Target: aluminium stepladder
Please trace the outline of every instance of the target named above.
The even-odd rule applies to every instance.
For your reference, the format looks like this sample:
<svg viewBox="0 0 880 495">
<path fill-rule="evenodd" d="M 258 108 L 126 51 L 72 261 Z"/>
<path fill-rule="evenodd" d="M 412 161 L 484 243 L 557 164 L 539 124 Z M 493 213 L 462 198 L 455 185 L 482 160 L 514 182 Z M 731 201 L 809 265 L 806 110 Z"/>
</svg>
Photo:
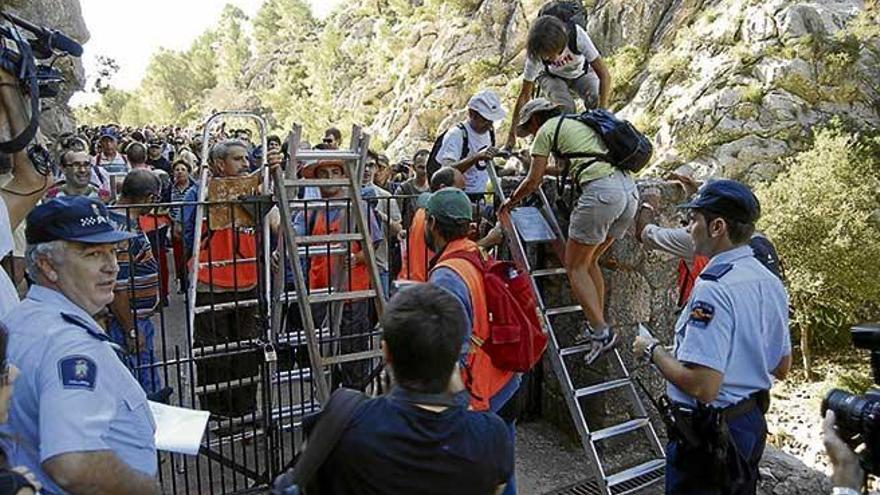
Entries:
<svg viewBox="0 0 880 495">
<path fill-rule="evenodd" d="M 299 150 L 301 126 L 295 125 L 288 141 L 289 161 L 286 174 L 276 170 L 274 188 L 281 218 L 281 229 L 285 251 L 294 276 L 297 301 L 309 356 L 311 376 L 319 403 L 323 403 L 329 398 L 331 389 L 327 374 L 330 367 L 355 361 L 380 359 L 382 354 L 377 345 L 368 350 L 345 354 L 332 349 L 326 354 L 318 335 L 338 335 L 343 301 L 371 299 L 379 316 L 384 312 L 384 296 L 374 248 L 370 239 L 367 204 L 362 199 L 361 183 L 369 146 L 369 136 L 356 126 L 352 128 L 351 150 Z M 348 198 L 317 202 L 317 208 L 344 208 L 344 212 L 350 209 L 356 231 L 324 235 L 298 235 L 293 231 L 291 203 L 287 188 L 316 187 L 331 186 L 347 188 Z M 335 270 L 341 277 L 334 277 L 332 271 L 329 290 L 309 290 L 302 261 L 304 256 L 329 254 L 332 266 L 345 267 L 346 263 L 340 261 L 348 258 L 350 242 L 359 242 L 365 259 L 372 289 L 353 291 L 345 290 L 345 269 Z M 341 179 L 305 179 L 295 178 L 297 160 L 343 160 L 346 177 Z M 313 303 L 331 303 L 338 309 L 328 312 L 335 317 L 328 322 L 328 327 L 317 327 L 312 310 Z M 297 204 L 297 208 L 307 214 L 310 205 Z M 327 246 L 320 249 L 307 249 L 313 246 Z M 349 223 L 347 219 L 340 222 L 343 226 Z"/>
<path fill-rule="evenodd" d="M 594 472 L 594 481 L 599 493 L 610 495 L 632 494 L 663 480 L 665 464 L 664 450 L 617 347 L 607 352 L 600 360 L 606 359 L 609 365 L 619 368 L 619 378 L 610 378 L 603 375 L 598 382 L 580 386 L 574 378 L 572 364 L 577 363 L 584 367 L 582 358 L 590 349 L 590 344 L 563 346 L 554 322 L 559 316 L 579 317 L 582 322 L 585 318 L 579 305 L 548 307 L 538 279 L 561 277 L 567 281 L 565 268 L 533 269 L 526 251 L 527 244 L 546 243 L 559 262 L 560 267 L 564 266 L 565 239 L 543 189 L 539 188 L 534 195 L 538 197 L 540 205 L 515 208 L 510 217 L 500 219 L 513 261 L 522 269 L 527 271 L 538 303 L 539 318 L 548 335 L 547 354 L 584 450 Z M 621 422 L 596 428 L 590 427 L 584 402 L 610 393 L 621 393 L 631 414 L 630 418 Z M 628 435 L 638 435 L 646 448 L 647 460 L 611 473 L 608 468 L 608 449 L 603 449 L 600 444 L 616 439 L 620 441 Z M 505 195 L 493 166 L 487 169 L 498 201 L 503 202 Z"/>
</svg>

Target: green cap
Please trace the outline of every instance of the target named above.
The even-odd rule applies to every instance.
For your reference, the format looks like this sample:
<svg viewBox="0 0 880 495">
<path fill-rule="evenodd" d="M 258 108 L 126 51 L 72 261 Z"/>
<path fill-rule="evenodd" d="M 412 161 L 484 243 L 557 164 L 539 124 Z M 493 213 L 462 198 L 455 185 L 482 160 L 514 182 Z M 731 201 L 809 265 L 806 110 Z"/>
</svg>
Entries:
<svg viewBox="0 0 880 495">
<path fill-rule="evenodd" d="M 436 218 L 457 221 L 464 220 L 471 221 L 473 217 L 473 207 L 468 197 L 462 190 L 451 187 L 446 187 L 432 194 L 427 203 L 426 208 L 427 214 Z"/>
</svg>

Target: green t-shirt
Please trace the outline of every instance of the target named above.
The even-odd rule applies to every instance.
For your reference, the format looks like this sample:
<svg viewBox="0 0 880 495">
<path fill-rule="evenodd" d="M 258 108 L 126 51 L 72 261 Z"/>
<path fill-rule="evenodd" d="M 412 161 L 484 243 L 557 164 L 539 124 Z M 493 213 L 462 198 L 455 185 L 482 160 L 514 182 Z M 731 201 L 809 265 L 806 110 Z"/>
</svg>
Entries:
<svg viewBox="0 0 880 495">
<path fill-rule="evenodd" d="M 608 153 L 607 148 L 595 131 L 586 125 L 570 118 L 564 120 L 560 129 L 557 145 L 557 150 L 560 154 L 585 152 Z M 532 144 L 531 155 L 543 156 L 547 157 L 551 155 L 554 134 L 560 117 L 554 117 L 546 122 L 540 128 Z M 577 178 L 578 184 L 607 177 L 613 174 L 616 169 L 610 164 L 603 161 L 598 161 L 582 170 Z M 574 170 L 578 165 L 592 159 L 585 158 L 581 159 L 572 159 L 570 170 Z"/>
</svg>

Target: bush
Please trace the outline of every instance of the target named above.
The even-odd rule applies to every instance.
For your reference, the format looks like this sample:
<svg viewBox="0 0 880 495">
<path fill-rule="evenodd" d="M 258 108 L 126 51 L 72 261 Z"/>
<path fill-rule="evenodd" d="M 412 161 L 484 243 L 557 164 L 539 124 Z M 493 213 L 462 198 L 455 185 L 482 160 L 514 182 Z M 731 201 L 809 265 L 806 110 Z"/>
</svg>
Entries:
<svg viewBox="0 0 880 495">
<path fill-rule="evenodd" d="M 792 323 L 795 330 L 808 331 L 813 344 L 818 344 L 820 349 L 839 350 L 849 345 L 848 326 L 860 320 L 880 318 L 877 303 L 880 299 L 880 228 L 876 219 L 880 206 L 880 136 L 846 131 L 836 122 L 817 133 L 812 148 L 797 155 L 788 162 L 788 169 L 770 185 L 758 188 L 757 192 L 762 202 L 763 216 L 759 226 L 775 243 L 785 266 L 788 288 L 794 310 Z"/>
</svg>

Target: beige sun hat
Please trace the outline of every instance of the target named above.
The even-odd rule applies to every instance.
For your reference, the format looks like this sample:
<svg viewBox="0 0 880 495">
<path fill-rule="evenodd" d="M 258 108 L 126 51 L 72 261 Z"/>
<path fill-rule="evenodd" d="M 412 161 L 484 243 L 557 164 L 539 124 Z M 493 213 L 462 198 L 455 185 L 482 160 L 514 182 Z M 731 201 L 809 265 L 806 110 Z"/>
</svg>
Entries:
<svg viewBox="0 0 880 495">
<path fill-rule="evenodd" d="M 524 127 L 535 113 L 544 111 L 548 111 L 557 109 L 562 106 L 545 98 L 536 98 L 528 102 L 522 107 L 516 128 L 517 135 L 521 137 L 525 136 L 527 132 Z"/>
</svg>

